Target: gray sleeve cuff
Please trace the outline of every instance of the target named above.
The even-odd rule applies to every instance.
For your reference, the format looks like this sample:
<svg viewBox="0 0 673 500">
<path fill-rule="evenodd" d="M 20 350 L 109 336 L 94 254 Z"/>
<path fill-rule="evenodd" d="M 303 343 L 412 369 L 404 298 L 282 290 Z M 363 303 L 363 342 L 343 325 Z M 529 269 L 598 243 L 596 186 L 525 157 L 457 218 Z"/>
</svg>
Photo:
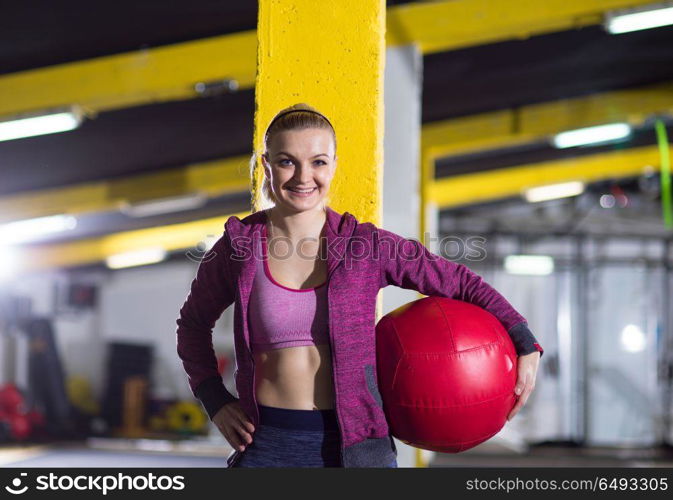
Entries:
<svg viewBox="0 0 673 500">
<path fill-rule="evenodd" d="M 544 351 L 528 327 L 527 322 L 522 322 L 515 325 L 509 329 L 508 333 L 511 338 L 518 356 L 529 354 L 535 352 L 540 352 L 540 356 L 542 356 Z"/>
<path fill-rule="evenodd" d="M 196 397 L 199 399 L 208 415 L 211 420 L 214 416 L 224 405 L 233 401 L 239 400 L 227 390 L 222 380 L 221 376 L 217 375 L 209 378 L 200 383 L 195 392 Z"/>
</svg>

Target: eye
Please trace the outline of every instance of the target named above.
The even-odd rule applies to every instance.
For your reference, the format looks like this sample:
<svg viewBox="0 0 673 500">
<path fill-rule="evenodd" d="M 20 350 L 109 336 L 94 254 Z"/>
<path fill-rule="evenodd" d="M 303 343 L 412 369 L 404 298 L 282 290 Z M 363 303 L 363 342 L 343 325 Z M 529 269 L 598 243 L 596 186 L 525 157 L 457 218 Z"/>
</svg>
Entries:
<svg viewBox="0 0 673 500">
<path fill-rule="evenodd" d="M 325 164 L 327 163 L 322 160 L 317 160 L 313 163 L 316 163 L 320 162 L 320 164 Z"/>
<path fill-rule="evenodd" d="M 285 165 L 284 161 L 285 162 L 290 162 L 290 163 L 292 162 L 288 159 L 287 158 L 279 160 L 279 162 L 281 165 Z"/>
</svg>

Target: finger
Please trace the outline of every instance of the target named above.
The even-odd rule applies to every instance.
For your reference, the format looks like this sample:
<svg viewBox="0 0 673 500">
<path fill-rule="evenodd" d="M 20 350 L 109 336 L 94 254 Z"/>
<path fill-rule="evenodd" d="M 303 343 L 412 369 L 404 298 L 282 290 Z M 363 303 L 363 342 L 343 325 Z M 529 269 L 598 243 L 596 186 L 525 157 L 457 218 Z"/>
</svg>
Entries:
<svg viewBox="0 0 673 500">
<path fill-rule="evenodd" d="M 518 412 L 523 405 L 523 396 L 516 396 L 517 398 L 516 403 L 510 412 L 510 413 L 506 419 L 511 420 Z"/>
<path fill-rule="evenodd" d="M 523 394 L 519 396 L 517 402 L 514 407 L 506 419 L 511 420 L 520 410 L 526 403 L 534 387 L 534 386 L 530 385 L 526 385 Z"/>
<path fill-rule="evenodd" d="M 531 390 L 530 386 L 527 386 L 519 400 L 519 404 L 520 404 L 519 408 L 523 408 L 527 402 L 529 396 L 531 392 Z"/>
<path fill-rule="evenodd" d="M 250 444 L 252 441 L 252 435 L 246 431 L 246 429 L 240 424 L 238 424 L 235 429 L 241 439 L 243 444 Z"/>
<path fill-rule="evenodd" d="M 511 411 L 507 418 L 508 421 L 512 419 L 518 412 L 522 405 L 520 400 L 519 399 Z"/>
<path fill-rule="evenodd" d="M 528 379 L 528 375 L 527 373 L 523 373 L 518 376 L 514 391 L 517 396 L 520 396 L 526 388 Z"/>
<path fill-rule="evenodd" d="M 236 415 L 240 423 L 245 427 L 247 431 L 252 432 L 254 432 L 255 428 L 254 426 L 248 417 L 243 411 L 242 408 L 240 411 L 236 413 Z"/>
<path fill-rule="evenodd" d="M 242 445 L 235 435 L 235 433 L 231 432 L 228 429 L 227 431 L 223 431 L 225 438 L 232 448 L 236 449 L 240 451 L 243 451 Z"/>
<path fill-rule="evenodd" d="M 244 450 L 247 445 L 244 438 L 241 434 L 239 429 L 236 424 L 230 424 L 227 429 L 227 435 L 231 438 L 230 443 L 232 446 L 240 451 L 244 451 Z"/>
<path fill-rule="evenodd" d="M 536 382 L 536 374 L 532 374 L 529 379 L 528 384 L 531 393 L 535 388 Z"/>
<path fill-rule="evenodd" d="M 227 434 L 234 439 L 236 448 L 237 446 L 242 452 L 246 445 L 246 440 L 248 443 L 252 442 L 252 438 L 248 439 L 248 435 L 238 418 L 238 412 L 235 411 L 230 414 L 229 419 L 225 425 L 226 427 Z M 234 447 L 234 443 L 229 443 Z"/>
<path fill-rule="evenodd" d="M 244 420 L 242 423 L 249 432 L 253 433 L 255 430 L 255 428 L 252 422 L 248 420 Z"/>
</svg>

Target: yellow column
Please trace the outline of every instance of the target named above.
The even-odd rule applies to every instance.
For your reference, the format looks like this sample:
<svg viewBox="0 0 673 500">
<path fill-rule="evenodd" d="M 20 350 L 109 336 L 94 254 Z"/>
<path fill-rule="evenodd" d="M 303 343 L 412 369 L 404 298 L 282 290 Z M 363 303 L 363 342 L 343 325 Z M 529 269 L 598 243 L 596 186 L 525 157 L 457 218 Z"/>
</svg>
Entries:
<svg viewBox="0 0 673 500">
<path fill-rule="evenodd" d="M 361 0 L 330 2 L 310 0 L 261 0 L 259 4 L 255 126 L 253 146 L 258 153 L 263 152 L 263 135 L 271 119 L 280 109 L 299 102 L 306 102 L 323 112 L 334 125 L 337 136 L 337 170 L 330 191 L 330 206 L 339 212 L 348 211 L 364 222 L 379 224 L 382 218 L 383 132 L 384 125 L 383 86 L 385 55 L 385 0 Z M 263 172 L 258 156 L 253 193 L 254 209 L 260 208 L 260 191 Z"/>
</svg>

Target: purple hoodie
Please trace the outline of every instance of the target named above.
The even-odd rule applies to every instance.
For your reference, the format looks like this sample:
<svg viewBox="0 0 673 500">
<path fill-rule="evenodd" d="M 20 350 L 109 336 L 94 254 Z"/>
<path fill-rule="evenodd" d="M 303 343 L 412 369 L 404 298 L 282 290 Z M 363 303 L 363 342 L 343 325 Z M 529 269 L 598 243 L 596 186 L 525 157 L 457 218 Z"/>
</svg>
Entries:
<svg viewBox="0 0 673 500">
<path fill-rule="evenodd" d="M 369 223 L 361 223 L 350 213 L 339 214 L 328 206 L 326 222 L 321 236 L 326 244 L 320 246 L 327 254 L 329 325 L 336 412 L 341 436 L 341 459 L 344 467 L 381 467 L 390 463 L 397 455 L 386 419 L 377 385 L 375 347 L 376 301 L 379 290 L 389 285 L 415 290 L 427 296 L 441 296 L 470 302 L 490 312 L 502 323 L 512 339 L 518 355 L 543 351 L 528 328 L 526 321 L 497 291 L 466 267 L 432 253 L 416 239 L 408 239 Z M 224 404 L 237 400 L 255 426 L 260 424 L 254 390 L 254 361 L 252 356 L 247 312 L 256 266 L 258 242 L 267 219 L 266 211 L 258 211 L 240 219 L 233 215 L 226 221 L 224 234 L 203 257 L 177 321 L 177 351 L 183 363 L 192 392 L 202 403 L 211 419 Z M 234 302 L 234 339 L 236 359 L 235 381 L 238 399 L 227 390 L 218 371 L 212 343 L 212 328 L 224 310 Z"/>
</svg>

